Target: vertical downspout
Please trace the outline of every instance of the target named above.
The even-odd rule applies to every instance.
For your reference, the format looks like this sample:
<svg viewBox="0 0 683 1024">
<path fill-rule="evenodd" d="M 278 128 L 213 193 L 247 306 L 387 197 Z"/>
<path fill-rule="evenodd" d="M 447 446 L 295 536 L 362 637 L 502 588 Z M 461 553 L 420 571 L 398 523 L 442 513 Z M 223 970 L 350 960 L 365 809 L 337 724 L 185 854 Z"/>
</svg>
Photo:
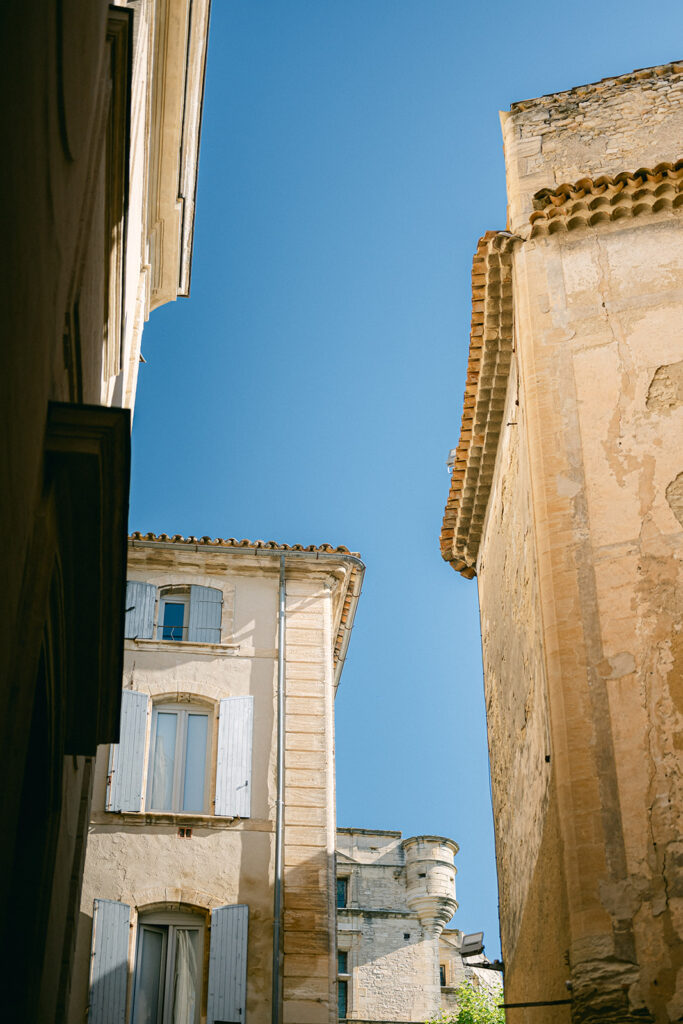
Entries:
<svg viewBox="0 0 683 1024">
<path fill-rule="evenodd" d="M 282 876 L 284 809 L 284 736 L 285 714 L 285 645 L 286 641 L 285 584 L 285 554 L 280 556 L 278 626 L 277 710 L 277 788 L 275 854 L 273 935 L 272 994 L 272 1024 L 279 1024 L 281 1017 L 280 967 L 282 916 Z"/>
</svg>

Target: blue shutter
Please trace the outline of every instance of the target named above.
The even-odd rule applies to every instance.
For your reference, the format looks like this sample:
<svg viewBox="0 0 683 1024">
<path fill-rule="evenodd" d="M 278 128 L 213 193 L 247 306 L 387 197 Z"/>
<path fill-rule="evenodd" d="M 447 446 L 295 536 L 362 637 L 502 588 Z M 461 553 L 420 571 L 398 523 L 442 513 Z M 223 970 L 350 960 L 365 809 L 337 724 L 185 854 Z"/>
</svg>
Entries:
<svg viewBox="0 0 683 1024">
<path fill-rule="evenodd" d="M 130 906 L 113 900 L 94 899 L 93 924 L 88 1024 L 125 1024 L 126 998 L 127 993 L 130 916 Z"/>
<path fill-rule="evenodd" d="M 207 1024 L 226 1022 L 230 1024 L 244 1024 L 246 1017 L 247 942 L 248 936 L 248 905 L 229 905 L 216 908 L 211 913 L 211 926 L 207 1012 Z"/>
<path fill-rule="evenodd" d="M 107 792 L 106 811 L 130 811 L 139 812 L 141 808 L 145 746 L 147 726 L 147 713 L 149 700 L 148 695 L 125 689 L 122 694 L 122 701 L 120 727 L 120 742 L 111 746 Z"/>
<path fill-rule="evenodd" d="M 223 595 L 221 590 L 213 588 L 193 585 L 190 588 L 190 607 L 187 639 L 191 641 L 209 643 L 220 643 L 221 637 L 221 621 Z"/>
<path fill-rule="evenodd" d="M 216 782 L 215 815 L 250 817 L 253 716 L 253 696 L 227 698 L 220 700 Z"/>
<path fill-rule="evenodd" d="M 135 639 L 133 638 L 151 639 L 153 635 L 156 588 L 153 584 L 127 580 L 126 595 L 125 638 Z"/>
</svg>

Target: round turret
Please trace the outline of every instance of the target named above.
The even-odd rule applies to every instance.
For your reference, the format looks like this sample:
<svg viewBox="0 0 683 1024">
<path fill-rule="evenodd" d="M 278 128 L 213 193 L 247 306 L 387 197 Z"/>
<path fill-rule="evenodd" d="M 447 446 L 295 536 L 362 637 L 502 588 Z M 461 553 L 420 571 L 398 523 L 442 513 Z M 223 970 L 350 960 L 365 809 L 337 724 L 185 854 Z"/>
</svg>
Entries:
<svg viewBox="0 0 683 1024">
<path fill-rule="evenodd" d="M 458 906 L 455 896 L 455 874 L 454 857 L 459 848 L 456 842 L 447 838 L 427 835 L 409 838 L 403 842 L 406 860 L 407 888 L 406 902 L 408 906 L 418 917 L 426 933 L 430 935 L 438 935 L 456 912 Z"/>
</svg>

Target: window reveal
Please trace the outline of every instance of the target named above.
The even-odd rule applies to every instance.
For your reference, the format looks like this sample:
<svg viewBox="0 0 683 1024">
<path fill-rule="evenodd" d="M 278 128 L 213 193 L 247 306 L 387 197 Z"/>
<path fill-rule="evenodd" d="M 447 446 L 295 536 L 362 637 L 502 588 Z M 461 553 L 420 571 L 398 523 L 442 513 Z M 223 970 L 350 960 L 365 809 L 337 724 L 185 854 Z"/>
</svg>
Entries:
<svg viewBox="0 0 683 1024">
<path fill-rule="evenodd" d="M 337 878 L 337 908 L 344 908 L 347 906 L 348 898 L 348 878 L 344 877 L 342 878 Z"/>
<path fill-rule="evenodd" d="M 203 921 L 177 915 L 177 924 L 170 915 L 141 918 L 138 935 L 133 1004 L 133 1024 L 196 1024 L 199 1020 L 201 985 Z"/>
<path fill-rule="evenodd" d="M 153 717 L 149 788 L 149 810 L 192 813 L 201 813 L 205 811 L 208 740 L 208 713 L 194 709 L 182 709 L 169 705 L 155 708 Z"/>
</svg>

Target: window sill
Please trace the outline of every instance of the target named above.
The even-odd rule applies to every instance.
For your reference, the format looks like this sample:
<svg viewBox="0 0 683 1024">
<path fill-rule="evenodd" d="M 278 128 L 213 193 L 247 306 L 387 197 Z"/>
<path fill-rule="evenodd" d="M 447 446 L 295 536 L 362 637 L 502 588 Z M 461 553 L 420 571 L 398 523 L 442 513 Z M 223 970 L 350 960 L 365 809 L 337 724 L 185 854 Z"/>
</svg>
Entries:
<svg viewBox="0 0 683 1024">
<path fill-rule="evenodd" d="M 224 656 L 238 653 L 241 643 L 222 643 L 217 644 L 182 640 L 177 641 L 150 639 L 126 639 L 126 645 L 132 645 L 133 649 L 144 649 L 152 651 L 156 651 L 192 654 L 200 654 Z"/>
<path fill-rule="evenodd" d="M 270 832 L 274 831 L 274 822 L 263 819 L 215 816 L 217 815 L 146 811 L 138 812 L 114 812 L 104 811 L 93 815 L 90 823 L 99 825 L 123 824 L 141 826 L 177 826 L 221 830 L 230 829 L 237 830 L 244 829 Z"/>
</svg>

